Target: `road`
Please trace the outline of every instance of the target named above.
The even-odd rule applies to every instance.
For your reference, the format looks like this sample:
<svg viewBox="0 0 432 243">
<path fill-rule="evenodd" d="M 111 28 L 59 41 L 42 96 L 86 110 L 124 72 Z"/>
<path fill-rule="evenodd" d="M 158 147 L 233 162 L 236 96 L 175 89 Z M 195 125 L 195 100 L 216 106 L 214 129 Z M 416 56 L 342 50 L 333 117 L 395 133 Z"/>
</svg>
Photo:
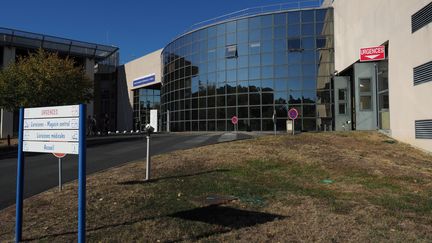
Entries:
<svg viewBox="0 0 432 243">
<path fill-rule="evenodd" d="M 145 159 L 146 153 L 146 146 L 145 139 L 135 137 L 128 139 L 109 139 L 110 144 L 96 145 L 87 148 L 87 174 L 91 174 L 102 170 L 124 164 L 133 161 Z M 42 192 L 54 187 L 58 186 L 58 159 L 49 154 L 36 154 L 26 154 L 25 163 L 24 197 L 27 198 L 31 196 Z M 220 133 L 182 133 L 180 134 L 155 134 L 151 140 L 151 151 L 152 155 L 160 154 L 176 150 L 185 149 L 239 139 L 244 139 L 252 137 L 246 134 Z M 0 159 L 0 209 L 5 208 L 15 203 L 16 181 L 16 158 L 8 158 L 6 159 Z M 67 155 L 63 160 L 63 182 L 68 182 L 77 179 L 78 164 L 76 155 Z"/>
</svg>

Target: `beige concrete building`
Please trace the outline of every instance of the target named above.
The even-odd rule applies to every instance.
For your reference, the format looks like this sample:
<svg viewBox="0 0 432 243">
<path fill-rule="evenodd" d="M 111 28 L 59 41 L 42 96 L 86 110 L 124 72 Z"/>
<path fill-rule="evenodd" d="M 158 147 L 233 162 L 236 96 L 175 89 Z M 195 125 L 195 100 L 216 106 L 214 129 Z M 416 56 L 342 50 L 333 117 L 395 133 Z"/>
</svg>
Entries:
<svg viewBox="0 0 432 243">
<path fill-rule="evenodd" d="M 432 23 L 432 1 L 425 0 L 334 0 L 332 5 L 334 9 L 335 47 L 335 70 L 342 76 L 350 76 L 357 106 L 353 109 L 357 130 L 380 129 L 388 132 L 392 137 L 432 152 Z M 371 102 L 371 116 L 375 116 L 370 124 L 360 125 L 365 117 L 358 116 L 365 112 L 359 111 L 360 102 L 357 96 L 363 96 L 360 92 L 364 78 L 370 78 L 371 92 L 370 99 L 366 102 Z M 384 44 L 386 51 L 386 60 L 375 62 L 359 63 L 359 57 L 360 48 L 378 46 Z M 363 97 L 366 101 L 368 97 Z"/>
<path fill-rule="evenodd" d="M 119 130 L 138 130 L 142 124 L 145 124 L 149 118 L 149 109 L 158 109 L 160 102 L 161 68 L 161 53 L 162 49 L 161 49 L 124 64 L 119 72 L 118 101 L 118 114 L 117 121 Z"/>
</svg>

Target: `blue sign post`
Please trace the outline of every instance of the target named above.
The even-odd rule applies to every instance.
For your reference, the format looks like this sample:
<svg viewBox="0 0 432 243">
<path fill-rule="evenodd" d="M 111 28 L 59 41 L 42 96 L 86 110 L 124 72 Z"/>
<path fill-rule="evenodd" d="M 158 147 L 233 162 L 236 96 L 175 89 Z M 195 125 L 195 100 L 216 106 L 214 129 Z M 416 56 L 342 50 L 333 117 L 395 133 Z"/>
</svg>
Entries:
<svg viewBox="0 0 432 243">
<path fill-rule="evenodd" d="M 78 166 L 78 227 L 78 243 L 85 243 L 86 227 L 86 124 L 86 104 L 79 105 L 32 108 L 20 108 L 19 115 L 18 148 L 17 173 L 16 202 L 16 218 L 15 241 L 18 242 L 22 241 L 23 194 L 24 184 L 24 152 L 55 153 L 74 154 L 78 154 L 79 163 Z"/>
<path fill-rule="evenodd" d="M 79 130 L 79 170 L 78 181 L 79 185 L 78 192 L 78 243 L 85 243 L 86 227 L 86 217 L 85 219 L 86 213 L 86 120 L 85 122 L 86 114 L 86 106 L 82 104 L 80 105 Z"/>
<path fill-rule="evenodd" d="M 16 242 L 20 242 L 22 239 L 22 223 L 23 201 L 23 197 L 24 175 L 24 163 L 23 140 L 23 127 L 24 109 L 20 107 L 19 114 L 19 123 L 18 146 L 18 150 L 17 173 L 17 177 L 16 182 L 17 180 L 16 193 Z"/>
</svg>

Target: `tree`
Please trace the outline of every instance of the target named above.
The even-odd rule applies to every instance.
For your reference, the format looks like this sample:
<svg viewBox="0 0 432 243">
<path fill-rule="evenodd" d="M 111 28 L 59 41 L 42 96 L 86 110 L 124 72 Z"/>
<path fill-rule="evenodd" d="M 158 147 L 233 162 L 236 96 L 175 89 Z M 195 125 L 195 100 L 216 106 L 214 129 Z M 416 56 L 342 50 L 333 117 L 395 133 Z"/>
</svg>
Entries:
<svg viewBox="0 0 432 243">
<path fill-rule="evenodd" d="M 88 103 L 92 98 L 92 82 L 85 74 L 83 69 L 75 66 L 74 60 L 68 57 L 63 59 L 59 57 L 57 53 L 50 53 L 40 49 L 34 53 L 30 53 L 28 57 L 22 57 L 18 58 L 17 62 L 10 65 L 0 72 L 0 107 L 10 111 L 15 110 L 20 107 L 33 107 L 63 105 L 83 103 Z"/>
</svg>

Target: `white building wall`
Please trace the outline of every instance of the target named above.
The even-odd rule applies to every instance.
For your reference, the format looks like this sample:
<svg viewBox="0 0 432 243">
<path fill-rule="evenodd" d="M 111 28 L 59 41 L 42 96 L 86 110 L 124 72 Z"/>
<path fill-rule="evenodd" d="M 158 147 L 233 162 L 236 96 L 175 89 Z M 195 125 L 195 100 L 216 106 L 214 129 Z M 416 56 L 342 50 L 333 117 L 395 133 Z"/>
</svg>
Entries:
<svg viewBox="0 0 432 243">
<path fill-rule="evenodd" d="M 411 34 L 411 16 L 416 12 L 431 2 L 431 0 L 335 0 L 333 4 L 335 19 L 335 70 L 342 71 L 359 60 L 359 51 L 361 47 L 375 46 L 380 45 L 388 41 L 389 45 L 388 55 L 389 59 L 389 82 L 390 122 L 391 134 L 395 138 L 432 152 L 432 140 L 422 139 L 415 139 L 415 120 L 432 119 L 432 82 L 413 86 L 413 68 L 432 60 L 432 23 Z"/>
</svg>

